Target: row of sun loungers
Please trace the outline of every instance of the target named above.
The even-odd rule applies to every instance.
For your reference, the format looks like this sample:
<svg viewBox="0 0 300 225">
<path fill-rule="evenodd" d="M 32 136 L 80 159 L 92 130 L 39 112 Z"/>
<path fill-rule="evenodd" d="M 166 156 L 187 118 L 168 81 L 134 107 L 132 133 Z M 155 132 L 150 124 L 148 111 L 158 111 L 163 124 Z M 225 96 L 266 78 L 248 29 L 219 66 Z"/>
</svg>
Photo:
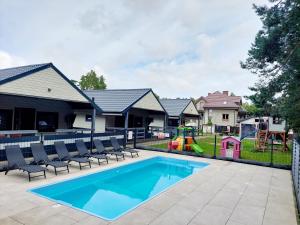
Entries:
<svg viewBox="0 0 300 225">
<path fill-rule="evenodd" d="M 30 182 L 32 177 L 44 176 L 46 179 L 46 169 L 49 165 L 54 168 L 55 176 L 58 171 L 67 171 L 69 174 L 69 163 L 74 162 L 78 163 L 80 169 L 85 166 L 89 166 L 91 169 L 91 160 L 92 158 L 97 160 L 99 165 L 103 161 L 107 163 L 109 159 L 107 155 L 111 155 L 115 156 L 117 161 L 120 159 L 125 159 L 125 152 L 131 153 L 131 157 L 138 156 L 138 151 L 133 149 L 125 149 L 120 146 L 117 139 L 115 137 L 111 137 L 111 144 L 113 148 L 112 150 L 106 150 L 101 140 L 95 139 L 94 144 L 96 148 L 94 153 L 93 151 L 89 152 L 83 140 L 76 140 L 75 142 L 78 153 L 79 154 L 75 156 L 71 156 L 64 142 L 60 141 L 54 142 L 55 149 L 57 154 L 57 158 L 52 159 L 54 160 L 49 159 L 47 154 L 42 143 L 31 143 L 30 145 L 33 157 L 33 162 L 29 163 L 31 164 L 26 163 L 25 159 L 22 153 L 19 145 L 13 145 L 5 146 L 6 155 L 7 157 L 8 165 L 6 169 L 5 175 L 11 170 L 18 169 L 28 173 L 28 178 Z M 41 172 L 41 175 L 31 176 L 31 174 Z M 45 167 L 40 166 L 44 165 Z"/>
</svg>

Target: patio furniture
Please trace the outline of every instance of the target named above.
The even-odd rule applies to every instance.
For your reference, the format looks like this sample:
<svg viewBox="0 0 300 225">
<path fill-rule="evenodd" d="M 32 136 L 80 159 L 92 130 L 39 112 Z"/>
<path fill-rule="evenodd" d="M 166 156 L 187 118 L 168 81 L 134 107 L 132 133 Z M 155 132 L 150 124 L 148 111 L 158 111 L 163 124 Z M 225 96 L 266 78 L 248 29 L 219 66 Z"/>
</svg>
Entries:
<svg viewBox="0 0 300 225">
<path fill-rule="evenodd" d="M 138 151 L 133 149 L 129 149 L 121 147 L 118 141 L 115 137 L 110 137 L 110 139 L 112 146 L 114 150 L 114 152 L 121 152 L 123 151 L 128 152 L 130 153 L 132 158 L 134 157 L 134 155 L 135 153 L 135 156 L 139 156 Z"/>
<path fill-rule="evenodd" d="M 107 164 L 108 162 L 108 158 L 105 153 L 102 153 L 98 154 L 100 153 L 91 154 L 89 153 L 87 148 L 85 144 L 82 140 L 77 140 L 75 141 L 77 149 L 79 153 L 79 154 L 81 157 L 94 158 L 98 160 L 98 164 L 100 165 L 100 160 L 106 160 Z"/>
<path fill-rule="evenodd" d="M 123 152 L 119 151 L 115 152 L 117 151 L 106 151 L 104 146 L 101 140 L 97 139 L 95 139 L 94 142 L 94 144 L 96 148 L 98 154 L 102 154 L 102 153 L 114 155 L 115 156 L 117 161 L 118 161 L 120 157 L 121 159 L 125 159 L 125 154 Z"/>
<path fill-rule="evenodd" d="M 63 141 L 56 141 L 58 142 L 54 142 L 55 148 L 58 155 L 58 157 L 61 161 L 65 161 L 69 162 L 74 161 L 72 162 L 77 162 L 79 163 L 80 171 L 82 168 L 82 164 L 87 164 L 83 166 L 89 166 L 91 169 L 91 164 L 89 159 L 80 157 L 75 157 L 77 156 L 72 157 L 68 151 Z"/>
<path fill-rule="evenodd" d="M 39 165 L 33 165 L 27 164 L 24 157 L 22 153 L 19 145 L 12 145 L 8 146 L 5 146 L 5 150 L 8 163 L 8 167 L 6 169 L 5 175 L 11 170 L 18 169 L 28 173 L 28 178 L 30 182 L 31 180 L 31 178 L 35 177 L 44 176 L 44 178 L 46 178 L 46 174 L 45 172 L 46 168 L 44 168 Z M 37 173 L 39 172 L 43 172 L 43 175 L 31 176 L 31 173 Z"/>
<path fill-rule="evenodd" d="M 45 165 L 46 167 L 51 166 L 54 168 L 55 174 L 56 176 L 57 174 L 57 168 L 67 167 L 65 168 L 67 169 L 59 170 L 60 171 L 68 171 L 69 174 L 69 166 L 67 163 L 60 161 L 54 161 L 49 159 L 47 154 L 42 143 L 31 143 L 30 145 L 34 159 L 35 163 L 38 165 Z"/>
</svg>

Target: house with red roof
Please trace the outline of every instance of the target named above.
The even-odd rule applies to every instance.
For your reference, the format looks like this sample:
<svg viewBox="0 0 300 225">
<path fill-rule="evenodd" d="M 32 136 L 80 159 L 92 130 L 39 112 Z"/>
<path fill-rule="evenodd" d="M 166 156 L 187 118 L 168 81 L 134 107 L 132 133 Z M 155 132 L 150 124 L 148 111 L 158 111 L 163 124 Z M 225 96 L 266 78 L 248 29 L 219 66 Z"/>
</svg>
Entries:
<svg viewBox="0 0 300 225">
<path fill-rule="evenodd" d="M 213 125 L 222 126 L 237 126 L 237 122 L 241 108 L 242 102 L 242 96 L 236 96 L 232 94 L 230 96 L 229 91 L 225 91 L 221 92 L 217 91 L 213 93 L 209 93 L 206 97 L 202 96 L 196 100 L 196 105 L 197 109 L 202 117 L 202 124 L 208 124 L 210 120 Z"/>
</svg>

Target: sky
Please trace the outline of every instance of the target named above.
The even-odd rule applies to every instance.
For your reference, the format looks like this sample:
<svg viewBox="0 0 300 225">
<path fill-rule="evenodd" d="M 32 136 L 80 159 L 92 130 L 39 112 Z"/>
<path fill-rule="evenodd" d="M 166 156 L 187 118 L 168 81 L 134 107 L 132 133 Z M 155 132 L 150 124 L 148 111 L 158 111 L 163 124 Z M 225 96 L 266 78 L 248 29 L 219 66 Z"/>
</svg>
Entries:
<svg viewBox="0 0 300 225">
<path fill-rule="evenodd" d="M 257 81 L 257 77 L 246 70 L 241 69 L 240 62 L 246 59 L 248 50 L 262 24 L 252 8 L 253 3 L 261 5 L 267 4 L 267 0 L 157 0 L 100 0 L 81 1 L 77 0 L 54 0 L 50 1 L 30 0 L 23 1 L 15 0 L 0 0 L 0 68 L 51 62 L 60 70 L 71 79 L 79 80 L 82 75 L 93 69 L 100 75 L 104 74 L 109 88 L 151 88 L 161 97 L 173 98 L 178 97 L 184 98 L 205 96 L 209 92 L 228 90 L 234 94 L 244 96 L 251 93 L 248 88 Z"/>
</svg>

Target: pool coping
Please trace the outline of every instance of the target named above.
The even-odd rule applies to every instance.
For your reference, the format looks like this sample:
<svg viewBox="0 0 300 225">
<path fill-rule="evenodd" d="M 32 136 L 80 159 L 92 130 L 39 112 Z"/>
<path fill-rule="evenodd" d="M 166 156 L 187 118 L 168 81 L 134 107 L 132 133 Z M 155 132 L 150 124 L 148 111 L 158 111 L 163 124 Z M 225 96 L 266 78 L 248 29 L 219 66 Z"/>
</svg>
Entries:
<svg viewBox="0 0 300 225">
<path fill-rule="evenodd" d="M 110 222 L 116 220 L 140 206 L 151 200 L 161 194 L 165 192 L 171 188 L 187 179 L 192 176 L 198 173 L 203 169 L 207 168 L 210 164 L 211 163 L 197 161 L 193 160 L 187 160 L 170 157 L 160 156 L 155 156 L 149 158 L 140 160 L 135 162 L 132 162 L 127 164 L 105 169 L 97 172 L 94 172 L 63 180 L 51 183 L 28 189 L 27 192 L 31 193 L 36 196 L 46 199 L 47 199 L 58 204 L 72 208 L 93 216 L 103 219 Z M 119 168 L 149 160 L 155 159 L 156 158 L 162 158 L 173 159 L 181 161 L 189 161 L 195 163 L 199 163 L 206 164 L 200 169 L 194 173 L 180 180 L 169 186 L 160 192 L 145 200 L 141 202 L 135 206 L 125 211 L 119 215 L 111 219 L 101 216 L 98 215 L 87 210 L 81 209 L 72 205 L 67 203 L 67 202 L 57 200 L 37 193 L 33 191 L 33 190 L 49 186 L 68 181 L 88 176 L 106 171 L 113 170 Z"/>
</svg>

